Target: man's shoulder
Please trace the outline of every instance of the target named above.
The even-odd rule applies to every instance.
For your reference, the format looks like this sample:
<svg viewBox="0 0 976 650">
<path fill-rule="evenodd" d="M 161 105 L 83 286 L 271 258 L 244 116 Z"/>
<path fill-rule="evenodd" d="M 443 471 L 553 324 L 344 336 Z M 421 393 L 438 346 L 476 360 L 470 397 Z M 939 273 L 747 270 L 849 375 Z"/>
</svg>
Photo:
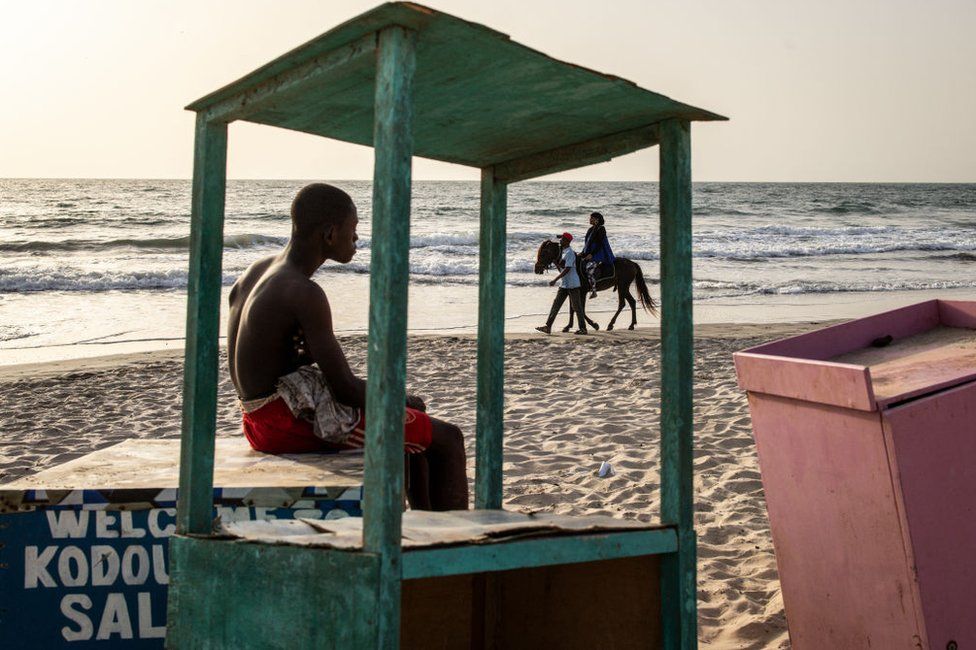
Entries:
<svg viewBox="0 0 976 650">
<path fill-rule="evenodd" d="M 242 288 L 245 300 L 250 301 L 259 300 L 263 303 L 271 302 L 281 304 L 314 300 L 325 300 L 324 292 L 320 286 L 292 265 L 282 262 L 278 256 L 270 256 L 254 263 L 243 273 L 234 285 L 234 289 Z"/>
<path fill-rule="evenodd" d="M 325 295 L 322 287 L 306 275 L 297 269 L 289 265 L 281 265 L 269 268 L 265 276 L 263 284 L 267 287 L 274 286 L 276 291 L 284 291 L 289 295 L 295 295 L 302 298 L 307 298 L 311 295 Z"/>
<path fill-rule="evenodd" d="M 265 274 L 276 259 L 275 254 L 261 259 L 251 264 L 238 278 L 235 282 L 235 286 L 242 285 L 252 284 L 258 280 Z"/>
</svg>

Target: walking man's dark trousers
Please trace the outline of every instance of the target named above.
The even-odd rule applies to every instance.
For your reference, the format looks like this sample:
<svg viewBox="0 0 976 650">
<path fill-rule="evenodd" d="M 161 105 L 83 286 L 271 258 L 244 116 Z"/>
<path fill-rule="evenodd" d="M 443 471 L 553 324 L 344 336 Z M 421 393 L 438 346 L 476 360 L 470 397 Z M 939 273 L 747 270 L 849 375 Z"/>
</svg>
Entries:
<svg viewBox="0 0 976 650">
<path fill-rule="evenodd" d="M 578 319 L 579 327 L 580 331 L 586 331 L 586 322 L 583 317 L 583 311 L 581 307 L 581 287 L 569 288 L 569 289 L 560 287 L 558 290 L 550 311 L 546 324 L 550 330 L 554 322 L 568 295 L 570 302 L 570 307 Z"/>
</svg>

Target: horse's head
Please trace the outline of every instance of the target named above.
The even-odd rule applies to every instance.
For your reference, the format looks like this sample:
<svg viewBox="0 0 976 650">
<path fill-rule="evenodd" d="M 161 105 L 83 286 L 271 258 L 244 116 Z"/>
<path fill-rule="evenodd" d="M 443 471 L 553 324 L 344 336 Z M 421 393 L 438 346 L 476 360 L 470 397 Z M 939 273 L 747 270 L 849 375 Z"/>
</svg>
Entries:
<svg viewBox="0 0 976 650">
<path fill-rule="evenodd" d="M 554 265 L 556 261 L 560 258 L 560 246 L 557 242 L 549 240 L 544 240 L 541 244 L 538 250 L 534 270 L 536 274 L 541 274 L 546 270 Z"/>
</svg>

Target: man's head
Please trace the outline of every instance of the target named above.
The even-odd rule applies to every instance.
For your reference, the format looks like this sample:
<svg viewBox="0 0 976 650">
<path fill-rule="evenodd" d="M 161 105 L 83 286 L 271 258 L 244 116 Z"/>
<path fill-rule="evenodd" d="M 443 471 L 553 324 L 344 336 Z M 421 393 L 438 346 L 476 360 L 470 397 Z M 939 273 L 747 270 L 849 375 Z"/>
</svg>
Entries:
<svg viewBox="0 0 976 650">
<path fill-rule="evenodd" d="M 333 259 L 341 263 L 350 262 L 356 251 L 358 215 L 355 204 L 347 193 L 336 187 L 323 183 L 313 183 L 300 190 L 291 204 L 292 239 L 304 245 L 309 245 L 326 259 Z"/>
<path fill-rule="evenodd" d="M 590 224 L 594 226 L 599 225 L 604 225 L 605 220 L 602 214 L 598 212 L 593 212 L 590 216 Z"/>
<path fill-rule="evenodd" d="M 572 234 L 568 232 L 564 232 L 559 238 L 561 248 L 565 248 L 569 246 L 573 238 Z"/>
</svg>

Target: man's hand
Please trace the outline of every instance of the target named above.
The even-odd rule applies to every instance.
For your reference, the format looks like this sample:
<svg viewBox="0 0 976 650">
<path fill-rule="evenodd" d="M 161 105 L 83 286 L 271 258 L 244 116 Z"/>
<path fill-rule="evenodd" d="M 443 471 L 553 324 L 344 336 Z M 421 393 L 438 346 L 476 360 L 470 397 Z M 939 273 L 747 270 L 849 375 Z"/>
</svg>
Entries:
<svg viewBox="0 0 976 650">
<path fill-rule="evenodd" d="M 426 405 L 423 399 L 416 395 L 411 394 L 407 394 L 406 401 L 406 406 L 414 409 L 419 411 L 426 412 Z"/>
<path fill-rule="evenodd" d="M 549 286 L 551 287 L 555 286 L 556 282 L 555 278 L 554 280 L 553 280 L 549 282 Z"/>
</svg>

